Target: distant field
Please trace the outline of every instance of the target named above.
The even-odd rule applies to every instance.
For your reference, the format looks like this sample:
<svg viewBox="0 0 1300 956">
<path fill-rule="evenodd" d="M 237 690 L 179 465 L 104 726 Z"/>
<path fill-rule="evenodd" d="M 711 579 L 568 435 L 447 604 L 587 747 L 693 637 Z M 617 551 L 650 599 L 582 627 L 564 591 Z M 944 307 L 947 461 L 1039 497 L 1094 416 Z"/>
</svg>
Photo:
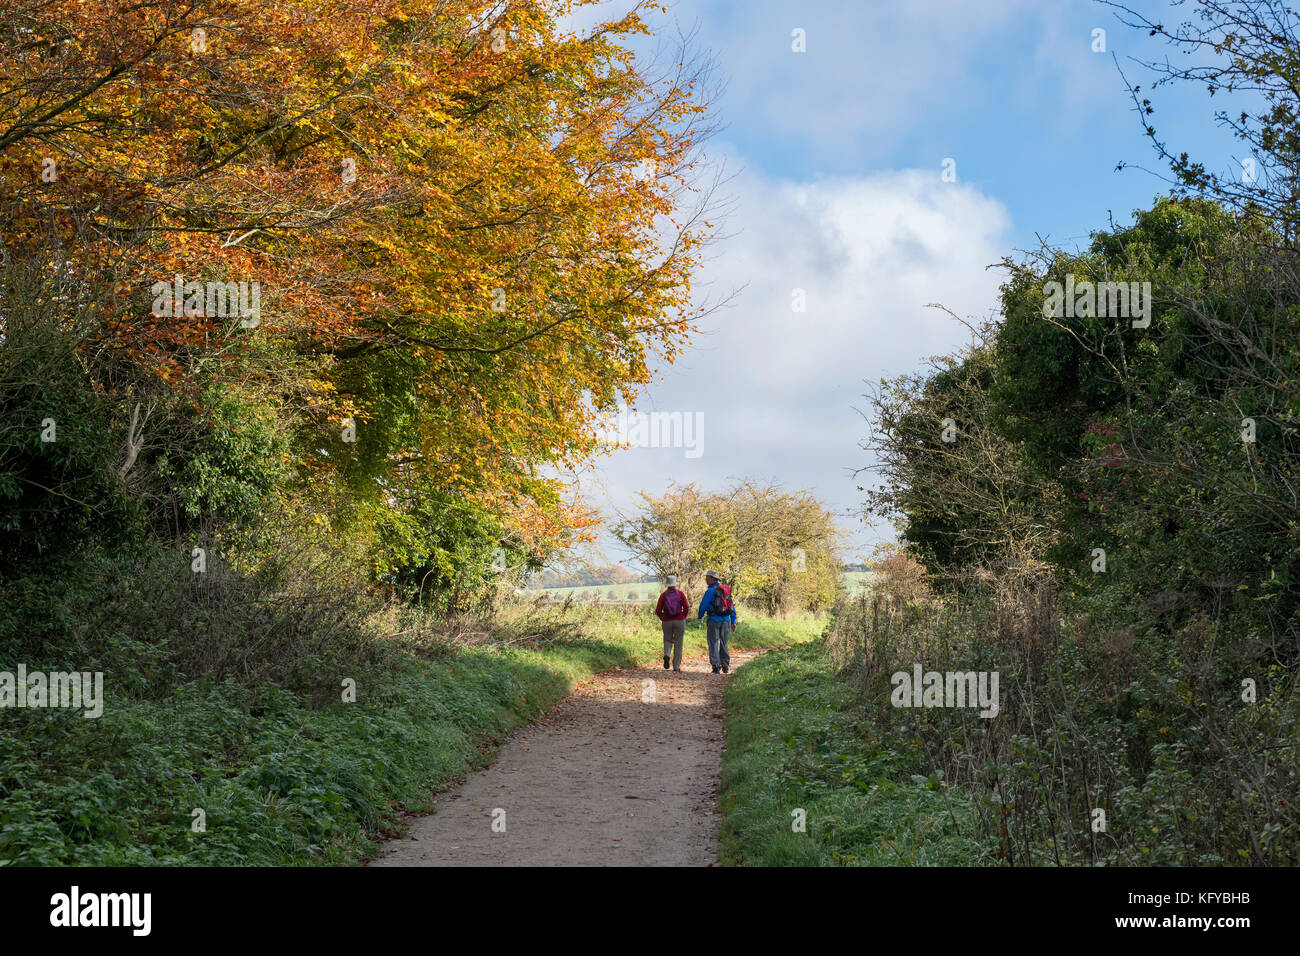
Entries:
<svg viewBox="0 0 1300 956">
<path fill-rule="evenodd" d="M 549 600 L 561 602 L 568 598 L 575 602 L 630 603 L 645 603 L 654 601 L 662 589 L 658 581 L 617 585 L 599 585 L 537 589 L 527 589 L 518 595 L 523 600 L 533 600 L 543 595 Z M 845 572 L 843 576 L 846 589 L 852 593 L 869 586 L 872 572 Z"/>
<path fill-rule="evenodd" d="M 617 585 L 599 585 L 538 589 L 528 589 L 519 596 L 524 599 L 530 600 L 543 595 L 558 602 L 570 598 L 576 602 L 646 602 L 655 600 L 662 589 L 657 582 L 646 582 Z"/>
<path fill-rule="evenodd" d="M 873 576 L 873 572 L 867 571 L 844 572 L 843 577 L 846 588 L 851 592 L 855 592 L 864 589 L 869 588 Z"/>
</svg>

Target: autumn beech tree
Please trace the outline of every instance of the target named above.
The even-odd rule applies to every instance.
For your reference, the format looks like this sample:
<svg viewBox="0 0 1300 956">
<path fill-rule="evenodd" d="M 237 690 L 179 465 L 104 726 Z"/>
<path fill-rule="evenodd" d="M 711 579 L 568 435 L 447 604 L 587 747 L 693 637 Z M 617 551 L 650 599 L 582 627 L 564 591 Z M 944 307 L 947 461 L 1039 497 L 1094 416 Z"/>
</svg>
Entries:
<svg viewBox="0 0 1300 956">
<path fill-rule="evenodd" d="M 21 343 L 54 333 L 66 341 L 112 432 L 112 467 L 128 492 L 152 503 L 179 530 L 185 522 L 169 484 L 212 443 L 211 430 L 257 418 L 266 430 L 241 458 L 289 457 L 318 519 L 334 526 L 359 523 L 377 535 L 378 568 L 412 558 L 413 528 L 390 548 L 376 515 L 423 501 L 472 502 L 510 520 L 510 533 L 526 552 L 580 533 L 585 515 L 540 466 L 580 464 L 596 451 L 599 416 L 647 382 L 653 358 L 674 359 L 699 315 L 689 282 L 712 225 L 713 187 L 698 152 L 709 131 L 710 66 L 683 36 L 655 61 L 632 56 L 627 40 L 650 32 L 641 8 L 575 35 L 560 26 L 572 4 L 558 0 L 428 0 L 157 2 L 0 0 L 0 178 L 4 265 L 5 402 L 16 411 L 35 372 L 18 361 Z M 257 316 L 210 308 L 215 286 L 246 291 L 256 283 Z M 4 447 L 0 467 L 26 495 L 49 494 L 22 481 L 29 450 Z M 190 497 L 191 517 L 220 524 L 222 507 Z M 235 473 L 249 461 L 213 460 L 210 471 Z"/>
</svg>

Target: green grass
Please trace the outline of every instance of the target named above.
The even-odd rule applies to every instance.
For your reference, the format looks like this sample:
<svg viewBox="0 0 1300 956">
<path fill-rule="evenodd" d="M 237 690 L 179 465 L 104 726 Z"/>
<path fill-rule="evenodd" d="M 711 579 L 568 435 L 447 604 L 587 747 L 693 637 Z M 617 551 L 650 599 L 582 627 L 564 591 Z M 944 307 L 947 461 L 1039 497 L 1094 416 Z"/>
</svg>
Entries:
<svg viewBox="0 0 1300 956">
<path fill-rule="evenodd" d="M 732 865 L 789 866 L 877 865 L 968 865 L 987 861 L 986 851 L 971 838 L 971 813 L 964 794 L 951 791 L 937 779 L 911 773 L 920 758 L 913 741 L 890 741 L 857 722 L 849 695 L 816 643 L 768 652 L 736 670 L 726 690 L 726 737 L 720 802 L 723 862 Z M 805 812 L 805 832 L 794 832 L 797 809 Z"/>
<path fill-rule="evenodd" d="M 578 683 L 605 669 L 649 663 L 662 652 L 661 633 L 653 614 L 629 609 L 587 610 L 574 620 L 573 636 L 532 647 L 448 644 L 420 654 L 409 648 L 392 650 L 382 673 L 337 675 L 356 677 L 357 702 L 318 706 L 271 683 L 252 688 L 229 682 L 193 682 L 162 701 L 113 693 L 114 674 L 106 674 L 104 716 L 88 721 L 78 712 L 5 709 L 0 719 L 0 865 L 299 865 L 355 863 L 378 849 L 378 838 L 400 826 L 400 811 L 428 811 L 434 794 L 489 761 L 497 745 L 513 730 L 541 715 Z M 811 639 L 821 624 L 808 616 L 790 621 L 745 620 L 732 643 L 738 650 Z M 692 621 L 687 632 L 687 653 L 701 653 L 705 646 L 702 626 Z M 207 815 L 205 832 L 191 831 L 195 808 Z"/>
</svg>

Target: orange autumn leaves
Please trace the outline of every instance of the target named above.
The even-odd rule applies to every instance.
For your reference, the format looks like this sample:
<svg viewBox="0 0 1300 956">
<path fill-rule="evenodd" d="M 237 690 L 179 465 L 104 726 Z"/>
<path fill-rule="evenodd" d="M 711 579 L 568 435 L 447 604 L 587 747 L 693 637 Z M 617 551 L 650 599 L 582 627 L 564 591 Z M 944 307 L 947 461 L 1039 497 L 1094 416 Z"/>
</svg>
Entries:
<svg viewBox="0 0 1300 956">
<path fill-rule="evenodd" d="M 384 434 L 354 451 L 374 458 L 364 470 L 390 484 L 423 482 L 508 503 L 522 526 L 553 531 L 563 525 L 555 487 L 535 477 L 538 464 L 578 464 L 594 451 L 594 415 L 647 381 L 652 355 L 674 356 L 691 326 L 689 283 L 708 226 L 683 205 L 708 114 L 687 57 L 658 68 L 632 58 L 623 38 L 647 30 L 637 13 L 574 36 L 557 23 L 570 5 L 559 0 L 430 0 L 154 2 L 0 0 L 8 33 L 0 47 L 0 163 L 6 233 L 32 259 L 73 248 L 103 290 L 85 305 L 96 316 L 96 342 L 178 389 L 236 359 L 247 379 L 254 334 L 298 357 L 293 382 L 280 365 L 263 376 L 302 428 L 334 429 L 346 414 Z M 224 317 L 153 316 L 149 285 L 179 275 L 195 281 L 257 281 L 261 287 L 261 323 L 251 331 Z"/>
</svg>

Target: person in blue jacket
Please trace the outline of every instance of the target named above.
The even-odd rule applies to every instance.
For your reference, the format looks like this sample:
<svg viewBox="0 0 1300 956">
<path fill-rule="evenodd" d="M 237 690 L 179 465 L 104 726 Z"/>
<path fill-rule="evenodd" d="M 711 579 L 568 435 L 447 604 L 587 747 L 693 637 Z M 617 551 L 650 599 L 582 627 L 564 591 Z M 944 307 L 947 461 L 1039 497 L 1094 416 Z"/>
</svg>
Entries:
<svg viewBox="0 0 1300 956">
<path fill-rule="evenodd" d="M 713 673 L 729 673 L 730 656 L 728 646 L 730 634 L 738 622 L 733 603 L 732 608 L 728 614 L 723 615 L 711 613 L 715 589 L 720 583 L 720 577 L 716 571 L 708 569 L 705 573 L 707 588 L 704 594 L 698 612 L 697 619 L 706 619 L 706 635 L 710 660 Z"/>
</svg>

